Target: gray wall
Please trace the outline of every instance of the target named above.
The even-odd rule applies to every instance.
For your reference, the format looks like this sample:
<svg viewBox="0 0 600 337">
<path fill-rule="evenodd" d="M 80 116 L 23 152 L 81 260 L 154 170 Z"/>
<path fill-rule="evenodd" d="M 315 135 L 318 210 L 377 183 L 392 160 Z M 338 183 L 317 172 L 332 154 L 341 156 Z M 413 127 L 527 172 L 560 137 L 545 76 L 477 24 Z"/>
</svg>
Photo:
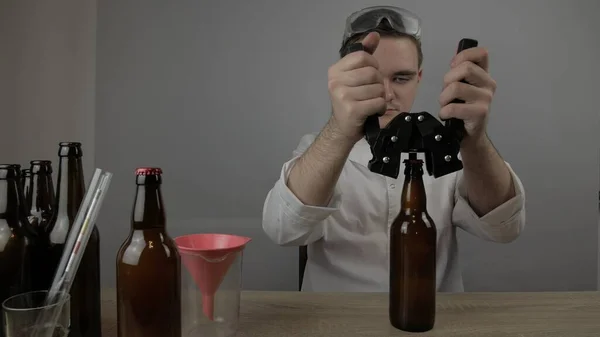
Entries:
<svg viewBox="0 0 600 337">
<path fill-rule="evenodd" d="M 114 285 L 114 260 L 118 247 L 127 234 L 134 190 L 133 171 L 137 166 L 158 165 L 166 171 L 164 190 L 171 234 L 214 231 L 237 233 L 254 237 L 245 258 L 245 288 L 296 290 L 297 278 L 297 248 L 279 248 L 267 240 L 260 227 L 263 200 L 302 134 L 319 130 L 329 115 L 326 70 L 335 60 L 346 14 L 376 1 L 265 1 L 154 1 L 98 0 L 96 27 L 94 1 L 59 0 L 51 6 L 38 2 L 10 0 L 0 2 L 0 115 L 1 161 L 25 161 L 32 157 L 55 156 L 55 142 L 69 138 L 85 142 L 87 158 L 95 154 L 95 163 L 87 161 L 88 177 L 94 164 L 115 174 L 99 223 L 102 239 L 104 284 Z M 523 180 L 527 193 L 528 223 L 523 237 L 508 246 L 486 243 L 466 235 L 459 236 L 466 290 L 526 291 L 596 289 L 598 276 L 598 210 L 596 203 L 599 183 L 597 83 L 600 74 L 593 61 L 600 59 L 600 39 L 592 34 L 600 28 L 594 16 L 600 9 L 596 0 L 578 1 L 578 9 L 562 1 L 413 1 L 393 2 L 416 12 L 424 19 L 425 76 L 414 109 L 436 113 L 441 81 L 460 37 L 474 37 L 491 50 L 491 72 L 499 84 L 488 132 L 505 159 L 510 162 Z"/>
<path fill-rule="evenodd" d="M 335 59 L 346 14 L 374 1 L 225 1 L 215 2 L 181 1 L 167 5 L 160 1 L 112 1 L 98 2 L 97 164 L 117 174 L 102 218 L 107 270 L 111 270 L 114 252 L 127 230 L 133 190 L 133 169 L 140 165 L 159 165 L 165 169 L 165 191 L 172 233 L 222 231 L 248 234 L 256 239 L 247 250 L 245 286 L 256 289 L 295 289 L 297 280 L 297 249 L 276 247 L 263 236 L 260 224 L 263 199 L 303 133 L 318 131 L 328 116 L 329 106 L 326 85 L 326 69 Z M 600 7 L 596 1 L 579 1 L 577 9 L 563 1 L 404 1 L 397 3 L 417 12 L 424 20 L 425 77 L 414 109 L 437 112 L 441 81 L 459 39 L 468 36 L 478 39 L 491 50 L 491 70 L 499 85 L 488 130 L 496 146 L 519 174 L 527 189 L 528 226 L 520 240 L 508 245 L 489 244 L 465 235 L 460 236 L 466 289 L 471 290 L 559 290 L 596 289 L 597 283 L 597 205 L 598 181 L 596 80 L 600 74 L 591 68 L 600 56 L 599 38 L 592 33 L 600 28 L 592 16 Z"/>
<path fill-rule="evenodd" d="M 95 94 L 96 2 L 88 0 L 62 0 L 49 2 L 30 0 L 1 0 L 0 8 L 0 162 L 27 164 L 33 159 L 57 160 L 58 143 L 62 141 L 78 141 L 84 144 L 84 167 L 90 180 L 94 168 L 95 148 L 94 126 Z"/>
</svg>

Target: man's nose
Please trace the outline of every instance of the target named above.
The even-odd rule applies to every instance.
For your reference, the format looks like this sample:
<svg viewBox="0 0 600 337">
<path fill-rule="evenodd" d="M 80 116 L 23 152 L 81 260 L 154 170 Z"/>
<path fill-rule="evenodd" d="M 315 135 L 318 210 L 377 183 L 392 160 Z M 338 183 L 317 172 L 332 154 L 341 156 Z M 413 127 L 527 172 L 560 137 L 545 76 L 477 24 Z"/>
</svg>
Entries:
<svg viewBox="0 0 600 337">
<path fill-rule="evenodd" d="M 395 94 L 392 88 L 391 81 L 388 79 L 384 79 L 384 81 L 385 97 L 386 101 L 390 101 L 394 99 L 395 98 Z"/>
</svg>

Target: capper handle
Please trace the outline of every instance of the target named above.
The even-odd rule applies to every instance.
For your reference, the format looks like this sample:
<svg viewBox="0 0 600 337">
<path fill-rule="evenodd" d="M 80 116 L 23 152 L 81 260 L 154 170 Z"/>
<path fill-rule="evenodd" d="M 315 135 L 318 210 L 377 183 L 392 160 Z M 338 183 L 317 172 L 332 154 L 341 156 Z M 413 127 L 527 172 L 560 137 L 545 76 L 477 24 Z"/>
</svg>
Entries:
<svg viewBox="0 0 600 337">
<path fill-rule="evenodd" d="M 455 118 L 451 118 L 445 121 L 445 126 L 453 130 L 459 142 L 461 142 L 464 137 L 466 132 L 464 126 L 464 121 L 460 119 Z M 457 54 L 466 49 L 472 48 L 478 46 L 478 41 L 473 39 L 464 38 L 459 42 L 457 50 Z M 465 103 L 464 101 L 459 99 L 455 99 L 450 103 Z M 468 83 L 464 79 L 460 81 L 463 83 Z"/>
<path fill-rule="evenodd" d="M 384 114 L 384 111 L 382 111 L 370 116 L 368 116 L 364 124 L 364 133 L 367 141 L 370 145 L 376 140 L 380 130 L 378 117 Z M 353 52 L 361 51 L 365 51 L 371 54 L 361 43 L 354 43 L 347 46 L 343 52 L 341 56 L 344 57 L 349 54 Z"/>
</svg>

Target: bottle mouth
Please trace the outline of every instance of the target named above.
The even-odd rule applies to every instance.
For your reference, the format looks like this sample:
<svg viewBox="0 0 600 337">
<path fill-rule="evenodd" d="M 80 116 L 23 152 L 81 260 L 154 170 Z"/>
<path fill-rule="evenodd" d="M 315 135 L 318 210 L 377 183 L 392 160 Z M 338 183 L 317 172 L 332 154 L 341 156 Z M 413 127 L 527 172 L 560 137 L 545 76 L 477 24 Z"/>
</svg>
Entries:
<svg viewBox="0 0 600 337">
<path fill-rule="evenodd" d="M 58 156 L 61 157 L 71 157 L 80 158 L 83 156 L 81 144 L 80 142 L 60 142 L 59 145 Z"/>
<path fill-rule="evenodd" d="M 135 172 L 136 176 L 140 176 L 157 175 L 162 175 L 162 169 L 157 167 L 139 167 L 141 168 L 137 168 Z"/>
<path fill-rule="evenodd" d="M 419 159 L 405 159 L 403 162 L 407 165 L 421 165 L 423 164 L 423 160 Z"/>
<path fill-rule="evenodd" d="M 81 147 L 81 143 L 79 142 L 60 142 L 59 145 L 61 147 Z"/>
<path fill-rule="evenodd" d="M 19 166 L 18 164 L 19 168 L 17 168 L 17 164 L 0 164 L 0 180 L 15 179 L 19 177 L 19 173 L 20 164 Z"/>
<path fill-rule="evenodd" d="M 33 160 L 29 162 L 31 163 L 29 164 L 34 165 L 50 165 L 52 162 L 49 160 Z"/>
<path fill-rule="evenodd" d="M 52 169 L 52 162 L 48 160 L 32 160 L 31 162 L 30 160 L 31 167 L 31 171 L 30 169 L 31 174 L 50 174 L 53 172 Z"/>
</svg>

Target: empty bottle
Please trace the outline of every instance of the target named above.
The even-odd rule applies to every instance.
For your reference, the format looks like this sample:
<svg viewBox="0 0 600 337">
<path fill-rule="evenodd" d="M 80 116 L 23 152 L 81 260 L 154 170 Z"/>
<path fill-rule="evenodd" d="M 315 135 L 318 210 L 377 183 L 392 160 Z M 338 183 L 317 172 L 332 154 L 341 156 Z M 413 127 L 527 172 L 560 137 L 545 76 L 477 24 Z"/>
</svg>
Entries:
<svg viewBox="0 0 600 337">
<path fill-rule="evenodd" d="M 436 298 L 436 227 L 426 208 L 427 203 L 423 180 L 423 161 L 416 159 L 404 160 L 405 166 L 405 178 L 402 192 L 401 209 L 390 230 L 390 274 L 389 315 L 390 323 L 398 329 L 410 332 L 424 332 L 433 328 L 435 320 Z"/>
<path fill-rule="evenodd" d="M 24 190 L 25 178 L 24 171 L 28 171 L 29 172 L 31 170 L 27 169 L 21 170 L 21 165 L 17 164 L 12 164 L 13 166 L 17 171 L 19 187 L 19 194 L 21 209 L 23 213 L 25 219 L 28 219 L 29 211 L 29 207 L 26 203 L 25 195 Z M 25 230 L 29 231 L 29 226 L 27 226 Z M 29 233 L 28 231 L 28 235 L 32 233 Z"/>
<path fill-rule="evenodd" d="M 56 266 L 50 255 L 48 236 L 48 232 L 54 211 L 55 196 L 52 175 L 53 171 L 51 161 L 45 160 L 34 160 L 30 162 L 29 193 L 25 199 L 25 203 L 30 206 L 27 211 L 29 229 L 31 233 L 31 274 L 32 290 L 48 290 L 53 279 Z"/>
<path fill-rule="evenodd" d="M 22 199 L 19 194 L 19 170 L 16 165 L 4 164 L 0 166 L 0 304 L 9 297 L 24 292 L 29 291 L 28 248 L 29 241 L 25 231 L 27 219 L 24 216 L 21 203 Z M 4 336 L 2 331 L 0 331 L 0 336 Z"/>
<path fill-rule="evenodd" d="M 137 168 L 136 173 L 136 190 L 129 235 L 119 250 L 116 263 L 117 275 L 117 293 L 118 337 L 181 337 L 181 312 L 180 257 L 175 244 L 166 231 L 166 216 L 161 192 L 162 172 L 160 168 Z"/>
<path fill-rule="evenodd" d="M 35 235 L 47 235 L 48 227 L 53 215 L 55 204 L 55 193 L 52 175 L 53 171 L 51 161 L 45 160 L 32 160 L 30 168 L 29 191 L 25 201 L 27 205 L 30 205 L 28 214 L 30 226 Z"/>
<path fill-rule="evenodd" d="M 49 229 L 50 255 L 53 261 L 54 273 L 58 266 L 67 239 L 84 197 L 85 187 L 82 159 L 83 154 L 81 144 L 77 142 L 61 142 L 58 147 L 59 165 L 57 182 L 56 205 Z M 101 337 L 101 296 L 100 273 L 100 243 L 99 232 L 95 224 L 83 255 L 70 291 L 71 299 L 70 303 L 71 317 L 70 337 Z"/>
<path fill-rule="evenodd" d="M 21 182 L 23 194 L 25 201 L 28 200 L 29 196 L 31 193 L 30 188 L 30 184 L 31 170 L 29 169 L 22 169 L 21 172 Z M 26 209 L 29 209 L 30 205 L 26 203 L 25 202 Z"/>
</svg>

